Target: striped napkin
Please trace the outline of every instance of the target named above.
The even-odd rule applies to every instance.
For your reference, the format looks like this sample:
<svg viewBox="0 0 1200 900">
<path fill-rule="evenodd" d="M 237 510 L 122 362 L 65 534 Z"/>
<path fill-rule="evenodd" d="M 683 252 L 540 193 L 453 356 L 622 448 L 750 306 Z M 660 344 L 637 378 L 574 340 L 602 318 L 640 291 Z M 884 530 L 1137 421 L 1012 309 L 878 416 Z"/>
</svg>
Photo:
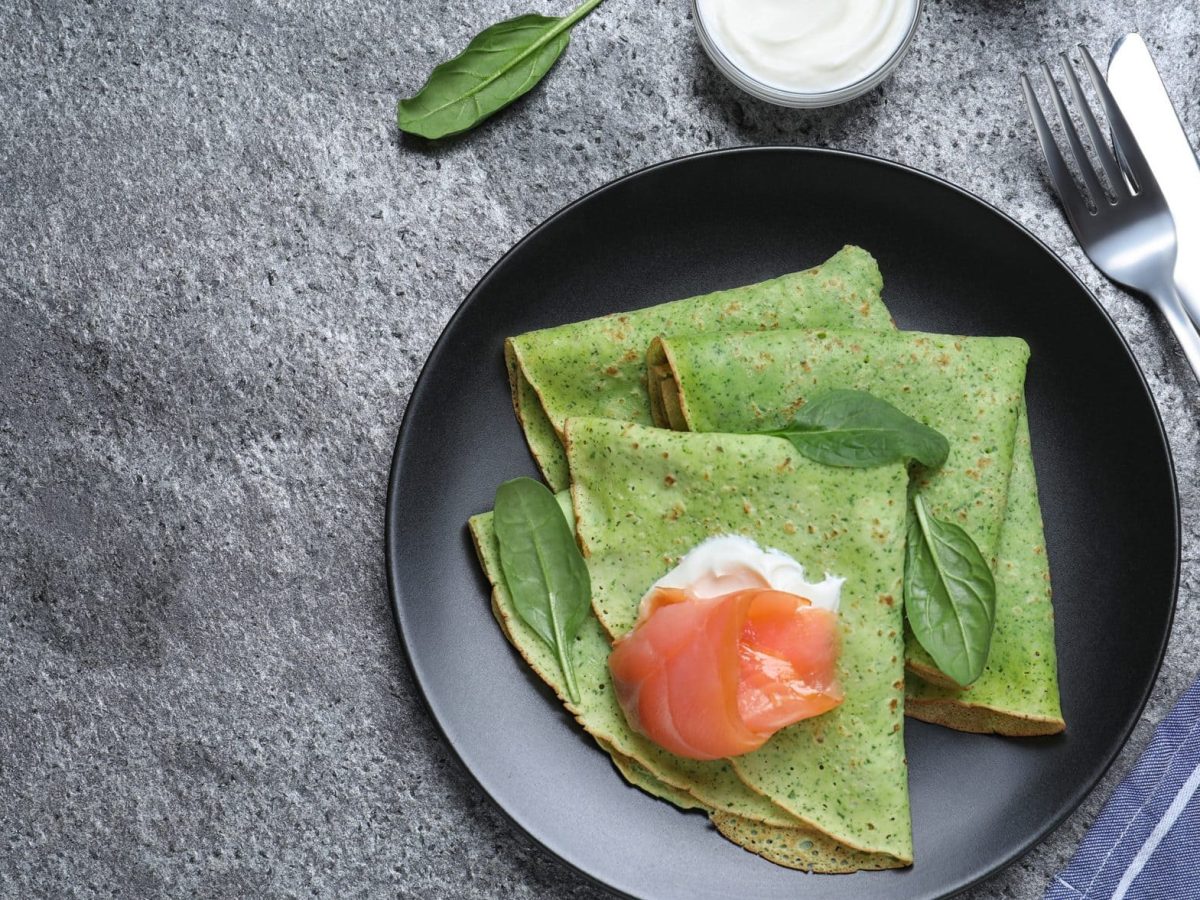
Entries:
<svg viewBox="0 0 1200 900">
<path fill-rule="evenodd" d="M 1106 804 L 1066 869 L 1055 878 L 1045 894 L 1045 900 L 1197 900 L 1200 896 L 1200 679 L 1196 680 L 1157 729 L 1146 751 Z"/>
</svg>

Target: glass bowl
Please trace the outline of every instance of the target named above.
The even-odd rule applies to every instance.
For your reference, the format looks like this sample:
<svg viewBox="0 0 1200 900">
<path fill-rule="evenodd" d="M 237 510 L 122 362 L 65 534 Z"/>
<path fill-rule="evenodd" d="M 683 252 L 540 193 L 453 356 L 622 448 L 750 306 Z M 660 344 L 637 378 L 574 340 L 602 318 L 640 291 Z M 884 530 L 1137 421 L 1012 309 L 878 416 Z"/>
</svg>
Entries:
<svg viewBox="0 0 1200 900">
<path fill-rule="evenodd" d="M 837 89 L 820 92 L 800 92 L 783 89 L 759 80 L 741 68 L 723 51 L 709 32 L 699 8 L 699 0 L 692 0 L 692 11 L 695 28 L 705 52 L 715 65 L 733 84 L 754 97 L 781 106 L 795 108 L 822 108 L 845 102 L 868 92 L 885 80 L 898 65 L 907 52 L 920 22 L 925 0 L 916 0 L 911 21 L 902 40 L 877 69 L 855 82 Z"/>
</svg>

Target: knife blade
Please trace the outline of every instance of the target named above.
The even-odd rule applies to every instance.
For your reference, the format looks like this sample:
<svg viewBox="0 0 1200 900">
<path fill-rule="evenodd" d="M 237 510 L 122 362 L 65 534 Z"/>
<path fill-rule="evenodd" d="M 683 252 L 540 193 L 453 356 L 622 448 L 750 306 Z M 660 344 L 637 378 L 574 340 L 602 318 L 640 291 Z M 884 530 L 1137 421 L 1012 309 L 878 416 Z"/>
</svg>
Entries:
<svg viewBox="0 0 1200 900">
<path fill-rule="evenodd" d="M 1194 322 L 1200 327 L 1200 166 L 1146 44 L 1135 31 L 1119 39 L 1113 46 L 1106 80 L 1158 182 L 1175 221 L 1178 250 L 1175 274 L 1176 285 Z"/>
</svg>

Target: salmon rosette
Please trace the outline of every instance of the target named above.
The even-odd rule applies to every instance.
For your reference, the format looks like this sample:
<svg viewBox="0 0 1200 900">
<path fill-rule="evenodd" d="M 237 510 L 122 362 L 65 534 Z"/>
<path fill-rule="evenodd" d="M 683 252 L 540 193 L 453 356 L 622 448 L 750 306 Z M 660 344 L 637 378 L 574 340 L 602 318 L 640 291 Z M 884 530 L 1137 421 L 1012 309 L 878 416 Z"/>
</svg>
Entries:
<svg viewBox="0 0 1200 900">
<path fill-rule="evenodd" d="M 740 755 L 759 748 L 779 729 L 836 708 L 844 697 L 836 673 L 839 642 L 836 606 L 836 582 L 831 605 L 819 606 L 798 593 L 772 588 L 770 574 L 755 559 L 730 561 L 729 554 L 758 554 L 777 567 L 782 559 L 803 573 L 799 566 L 781 554 L 771 557 L 745 538 L 720 538 L 724 545 L 703 544 L 644 596 L 635 629 L 616 641 L 608 663 L 619 703 L 631 727 L 671 752 L 692 759 L 716 759 Z M 695 554 L 706 549 L 727 558 L 708 562 L 703 573 L 697 572 Z M 827 596 L 830 592 L 828 579 L 811 592 Z M 670 581 L 692 581 L 687 587 L 671 586 Z"/>
</svg>

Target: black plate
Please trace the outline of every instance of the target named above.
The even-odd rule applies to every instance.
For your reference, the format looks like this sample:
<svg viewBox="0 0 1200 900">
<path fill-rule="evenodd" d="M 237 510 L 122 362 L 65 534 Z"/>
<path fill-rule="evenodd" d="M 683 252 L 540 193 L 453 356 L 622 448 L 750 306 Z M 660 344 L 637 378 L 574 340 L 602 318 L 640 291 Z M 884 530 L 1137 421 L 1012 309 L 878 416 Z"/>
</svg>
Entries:
<svg viewBox="0 0 1200 900">
<path fill-rule="evenodd" d="M 487 793 L 523 829 L 569 864 L 617 892 L 645 898 L 927 898 L 957 892 L 1018 858 L 1075 808 L 1112 762 L 1137 720 L 1158 671 L 1172 617 L 1179 565 L 1179 517 L 1173 470 L 1163 430 L 1148 389 L 1120 334 L 1081 282 L 1036 238 L 986 203 L 929 175 L 871 158 L 831 151 L 771 148 L 716 152 L 665 163 L 614 182 L 561 211 L 526 237 L 485 276 L 447 325 L 414 389 L 398 438 L 389 487 L 386 544 L 394 610 L 413 672 L 446 739 Z M 772 865 L 722 839 L 700 814 L 684 814 L 625 785 L 610 764 L 506 643 L 490 614 L 487 591 L 463 523 L 488 507 L 501 480 L 536 472 L 513 415 L 502 362 L 502 338 L 525 331 L 764 279 L 821 262 L 848 242 L 875 253 L 885 277 L 884 299 L 903 329 L 1024 337 L 1032 347 L 1027 396 L 1054 583 L 1061 685 L 1068 732 L 1060 737 L 1021 740 L 969 735 L 909 720 L 907 732 L 916 862 L 910 870 L 835 876 L 808 876 Z"/>
</svg>

